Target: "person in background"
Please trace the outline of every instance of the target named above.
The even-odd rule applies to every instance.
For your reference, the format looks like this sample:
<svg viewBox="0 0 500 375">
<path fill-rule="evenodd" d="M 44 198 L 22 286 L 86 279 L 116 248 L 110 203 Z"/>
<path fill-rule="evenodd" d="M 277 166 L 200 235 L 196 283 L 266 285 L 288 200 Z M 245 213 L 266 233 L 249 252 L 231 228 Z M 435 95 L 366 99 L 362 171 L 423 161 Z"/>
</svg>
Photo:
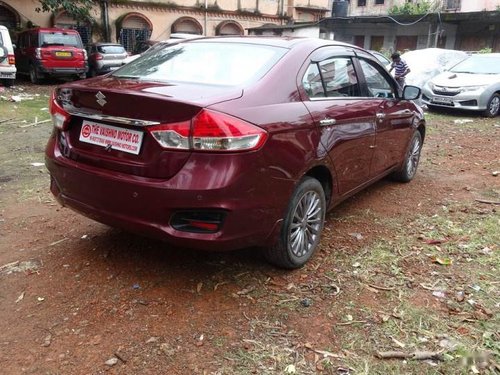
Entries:
<svg viewBox="0 0 500 375">
<path fill-rule="evenodd" d="M 410 69 L 406 62 L 402 59 L 401 60 L 400 53 L 396 52 L 391 55 L 391 57 L 393 62 L 389 71 L 390 73 L 394 68 L 395 72 L 395 78 L 399 85 L 400 85 L 401 89 L 403 89 L 405 85 L 405 79 L 406 75 L 410 72 Z"/>
</svg>

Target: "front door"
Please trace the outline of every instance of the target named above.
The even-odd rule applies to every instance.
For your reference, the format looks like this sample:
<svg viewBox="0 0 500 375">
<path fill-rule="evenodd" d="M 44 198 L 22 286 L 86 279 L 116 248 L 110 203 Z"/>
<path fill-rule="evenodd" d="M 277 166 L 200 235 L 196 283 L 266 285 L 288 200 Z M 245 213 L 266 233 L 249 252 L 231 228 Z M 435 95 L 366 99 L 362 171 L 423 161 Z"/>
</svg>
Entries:
<svg viewBox="0 0 500 375">
<path fill-rule="evenodd" d="M 322 144 L 334 167 L 336 175 L 336 180 L 340 195 L 348 194 L 370 179 L 370 165 L 374 150 L 375 140 L 375 119 L 372 104 L 361 98 L 359 80 L 353 64 L 354 54 L 341 55 L 332 48 L 330 53 L 329 46 L 319 50 L 314 54 L 302 80 L 303 86 L 309 97 L 304 103 L 311 114 L 315 123 L 320 129 Z"/>
</svg>

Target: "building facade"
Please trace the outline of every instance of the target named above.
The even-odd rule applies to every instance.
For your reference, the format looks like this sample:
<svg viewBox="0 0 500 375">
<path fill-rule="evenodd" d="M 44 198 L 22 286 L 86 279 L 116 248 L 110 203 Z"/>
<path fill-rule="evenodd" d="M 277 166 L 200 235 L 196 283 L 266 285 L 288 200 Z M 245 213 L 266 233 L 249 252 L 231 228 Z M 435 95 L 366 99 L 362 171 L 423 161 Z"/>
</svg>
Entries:
<svg viewBox="0 0 500 375">
<path fill-rule="evenodd" d="M 152 1 L 142 0 L 96 0 L 91 12 L 92 18 L 89 22 L 77 22 L 62 9 L 54 14 L 46 13 L 38 13 L 35 9 L 40 6 L 38 0 L 0 0 L 0 23 L 14 32 L 32 26 L 74 28 L 79 31 L 85 44 L 106 39 L 110 41 L 122 43 L 130 52 L 139 41 L 150 39 L 155 40 L 168 39 L 171 33 L 187 33 L 207 36 L 226 35 L 246 35 L 249 28 L 270 24 L 280 26 L 296 21 L 309 22 L 318 21 L 329 13 L 328 0 L 161 0 Z M 106 20 L 108 25 L 107 34 L 105 30 Z"/>
</svg>

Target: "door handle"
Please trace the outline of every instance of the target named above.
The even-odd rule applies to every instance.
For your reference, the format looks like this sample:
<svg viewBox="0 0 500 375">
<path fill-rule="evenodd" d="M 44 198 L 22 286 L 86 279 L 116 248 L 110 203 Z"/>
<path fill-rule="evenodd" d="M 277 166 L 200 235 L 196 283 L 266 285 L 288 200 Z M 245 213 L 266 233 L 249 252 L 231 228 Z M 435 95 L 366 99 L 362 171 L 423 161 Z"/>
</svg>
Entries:
<svg viewBox="0 0 500 375">
<path fill-rule="evenodd" d="M 336 119 L 326 118 L 319 121 L 320 126 L 327 126 L 334 125 L 336 123 Z"/>
</svg>

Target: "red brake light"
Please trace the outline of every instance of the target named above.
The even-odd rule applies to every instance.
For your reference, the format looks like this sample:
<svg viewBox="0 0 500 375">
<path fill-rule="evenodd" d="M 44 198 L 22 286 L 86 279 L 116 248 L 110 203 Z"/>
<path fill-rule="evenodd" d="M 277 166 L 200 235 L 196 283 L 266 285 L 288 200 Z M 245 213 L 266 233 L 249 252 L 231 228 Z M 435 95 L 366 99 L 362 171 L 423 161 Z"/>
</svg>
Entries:
<svg viewBox="0 0 500 375">
<path fill-rule="evenodd" d="M 8 57 L 8 63 L 11 65 L 15 65 L 15 56 L 11 54 L 9 54 Z"/>
<path fill-rule="evenodd" d="M 192 135 L 193 141 L 193 147 L 195 150 L 214 151 L 224 151 L 229 152 L 254 150 L 260 148 L 267 138 L 267 132 L 260 128 L 235 117 L 209 110 L 202 110 L 193 120 L 193 131 Z"/>
<path fill-rule="evenodd" d="M 60 130 L 64 130 L 67 129 L 71 116 L 61 107 L 57 101 L 57 97 L 56 95 L 57 89 L 53 91 L 51 99 L 49 105 L 49 110 L 52 117 L 53 123 L 56 128 Z"/>
<path fill-rule="evenodd" d="M 149 127 L 148 130 L 162 147 L 173 149 L 226 152 L 247 151 L 257 149 L 261 147 L 267 138 L 267 132 L 260 128 L 235 117 L 209 110 L 202 110 L 192 121 L 188 121 L 177 123 L 165 124 Z"/>
<path fill-rule="evenodd" d="M 101 60 L 103 59 L 103 55 L 98 53 L 95 54 L 95 59 L 97 60 Z"/>
</svg>

